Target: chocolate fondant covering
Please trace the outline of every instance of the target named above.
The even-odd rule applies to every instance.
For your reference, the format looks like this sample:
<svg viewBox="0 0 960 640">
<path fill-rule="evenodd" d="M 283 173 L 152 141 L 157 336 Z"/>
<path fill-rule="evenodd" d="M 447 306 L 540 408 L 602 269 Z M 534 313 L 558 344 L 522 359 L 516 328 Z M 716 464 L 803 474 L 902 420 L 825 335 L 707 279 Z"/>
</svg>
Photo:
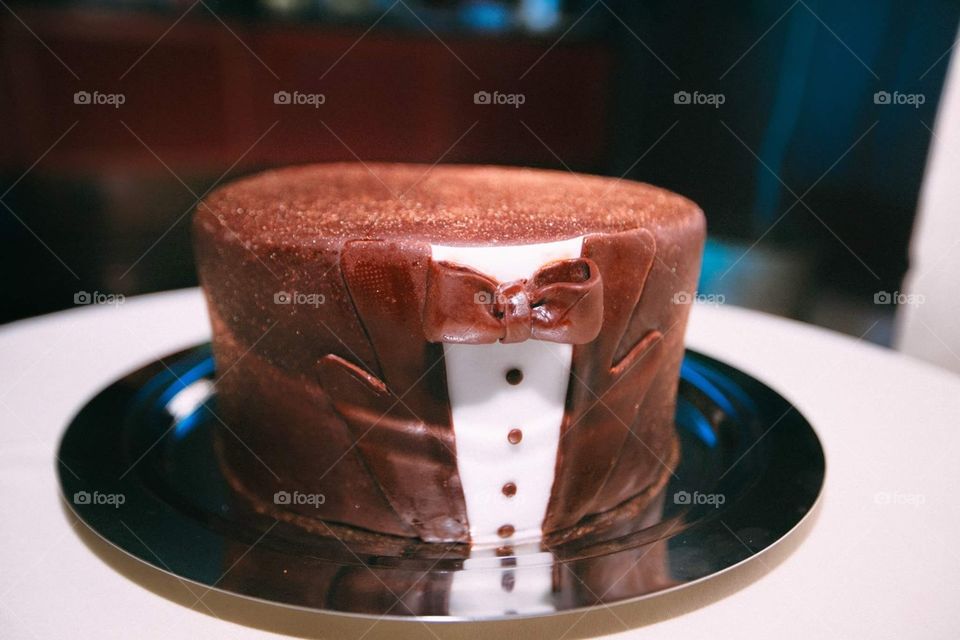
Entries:
<svg viewBox="0 0 960 640">
<path fill-rule="evenodd" d="M 303 166 L 270 171 L 237 181 L 212 193 L 198 210 L 218 217 L 239 239 L 262 251 L 270 247 L 289 249 L 296 247 L 309 248 L 340 240 L 372 237 L 397 240 L 421 240 L 438 244 L 503 245 L 553 241 L 595 232 L 610 233 L 637 228 L 689 227 L 691 218 L 700 216 L 699 209 L 687 199 L 651 185 L 586 175 L 518 168 L 345 163 Z"/>
<path fill-rule="evenodd" d="M 469 542 L 468 523 L 459 477 L 441 345 L 424 317 L 432 268 L 430 244 L 511 245 L 584 237 L 582 259 L 602 278 L 602 313 L 592 308 L 582 313 L 603 317 L 596 338 L 573 340 L 573 360 L 552 492 L 543 532 L 564 537 L 610 519 L 617 508 L 637 509 L 668 477 L 677 459 L 673 415 L 688 305 L 675 303 L 675 293 L 695 290 L 704 238 L 704 219 L 697 205 L 669 191 L 629 181 L 540 170 L 486 167 L 332 164 L 269 171 L 215 190 L 199 207 L 193 223 L 199 272 L 209 307 L 218 372 L 218 412 L 224 424 L 220 449 L 230 477 L 264 509 L 299 522 L 313 518 L 425 541 Z M 322 501 L 274 499 L 277 493 L 323 496 Z M 432 314 L 450 305 L 430 305 Z"/>
</svg>

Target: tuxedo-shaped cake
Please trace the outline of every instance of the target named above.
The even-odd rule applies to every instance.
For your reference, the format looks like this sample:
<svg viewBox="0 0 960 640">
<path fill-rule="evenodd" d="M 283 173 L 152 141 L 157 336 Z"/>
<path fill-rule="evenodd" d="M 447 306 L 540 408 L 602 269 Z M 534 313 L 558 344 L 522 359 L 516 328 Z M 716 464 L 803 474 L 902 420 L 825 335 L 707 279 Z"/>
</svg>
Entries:
<svg viewBox="0 0 960 640">
<path fill-rule="evenodd" d="M 318 532 L 343 535 L 388 534 L 427 541 L 502 546 L 543 538 L 558 543 L 637 513 L 656 497 L 679 458 L 673 415 L 689 300 L 695 288 L 704 236 L 703 215 L 694 203 L 662 189 L 629 181 L 536 170 L 483 167 L 335 164 L 271 171 L 222 187 L 201 203 L 194 221 L 199 270 L 210 312 L 218 374 L 217 412 L 222 421 L 219 447 L 223 469 L 235 488 L 263 511 Z"/>
</svg>

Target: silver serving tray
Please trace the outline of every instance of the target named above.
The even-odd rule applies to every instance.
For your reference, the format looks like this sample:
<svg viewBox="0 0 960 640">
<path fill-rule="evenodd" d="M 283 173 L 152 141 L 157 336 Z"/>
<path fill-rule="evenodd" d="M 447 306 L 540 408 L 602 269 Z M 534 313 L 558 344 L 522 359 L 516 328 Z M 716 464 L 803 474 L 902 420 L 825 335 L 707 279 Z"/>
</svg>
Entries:
<svg viewBox="0 0 960 640">
<path fill-rule="evenodd" d="M 715 360 L 688 350 L 682 368 L 677 410 L 682 459 L 667 487 L 645 512 L 564 545 L 546 549 L 536 544 L 515 547 L 506 555 L 464 549 L 462 545 L 419 544 L 388 537 L 343 535 L 343 528 L 333 527 L 331 537 L 309 534 L 295 526 L 257 513 L 228 487 L 214 453 L 214 437 L 225 428 L 215 417 L 214 364 L 207 344 L 160 359 L 120 379 L 96 395 L 71 422 L 60 444 L 58 470 L 64 501 L 89 528 L 112 545 L 159 570 L 209 588 L 290 607 L 361 616 L 430 620 L 493 620 L 546 615 L 642 599 L 688 587 L 760 555 L 797 528 L 818 502 L 825 474 L 824 452 L 811 426 L 789 402 L 755 378 Z"/>
</svg>

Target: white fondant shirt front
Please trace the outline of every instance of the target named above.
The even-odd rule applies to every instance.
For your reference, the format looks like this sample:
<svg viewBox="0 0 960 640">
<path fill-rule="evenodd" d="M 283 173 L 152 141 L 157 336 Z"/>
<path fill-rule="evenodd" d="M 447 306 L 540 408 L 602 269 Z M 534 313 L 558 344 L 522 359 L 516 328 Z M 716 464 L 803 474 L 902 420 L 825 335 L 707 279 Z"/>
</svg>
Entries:
<svg viewBox="0 0 960 640">
<path fill-rule="evenodd" d="M 472 541 L 477 545 L 509 542 L 498 535 L 498 530 L 505 524 L 516 530 L 510 542 L 539 538 L 554 479 L 557 451 L 572 358 L 572 345 L 531 340 L 518 343 L 471 345 L 444 344 L 448 393 L 455 436 L 459 474 L 463 490 Z M 525 245 L 473 247 L 432 246 L 432 258 L 466 265 L 503 282 L 529 277 L 547 262 L 580 257 L 583 237 L 555 242 Z M 506 372 L 517 368 L 522 374 L 522 380 L 513 386 L 506 381 Z M 523 438 L 516 444 L 511 444 L 507 436 L 513 428 L 520 430 Z M 504 494 L 503 488 L 508 482 L 516 485 L 516 493 L 511 498 Z"/>
</svg>

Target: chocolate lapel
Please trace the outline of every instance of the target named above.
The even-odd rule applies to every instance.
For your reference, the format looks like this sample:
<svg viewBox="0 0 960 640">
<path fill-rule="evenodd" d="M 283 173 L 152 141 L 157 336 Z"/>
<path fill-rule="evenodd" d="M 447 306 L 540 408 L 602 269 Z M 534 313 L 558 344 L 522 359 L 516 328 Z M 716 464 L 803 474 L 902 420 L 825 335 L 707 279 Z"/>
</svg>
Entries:
<svg viewBox="0 0 960 640">
<path fill-rule="evenodd" d="M 544 531 L 554 531 L 571 526 L 593 511 L 594 498 L 601 490 L 635 421 L 638 408 L 656 372 L 661 352 L 659 330 L 649 330 L 633 344 L 623 344 L 653 262 L 656 246 L 652 234 L 643 228 L 613 235 L 586 236 L 581 254 L 597 263 L 604 285 L 603 328 L 594 342 L 574 346 L 571 376 L 567 396 L 567 411 L 562 428 L 553 489 L 544 524 Z"/>
<path fill-rule="evenodd" d="M 425 541 L 455 540 L 468 541 L 466 511 L 457 466 L 446 387 L 442 345 L 427 342 L 423 333 L 421 315 L 430 248 L 427 244 L 380 241 L 354 241 L 344 246 L 340 259 L 341 270 L 352 301 L 376 355 L 377 363 L 351 362 L 330 354 L 320 362 L 321 383 L 352 431 L 362 458 L 400 518 Z"/>
</svg>

